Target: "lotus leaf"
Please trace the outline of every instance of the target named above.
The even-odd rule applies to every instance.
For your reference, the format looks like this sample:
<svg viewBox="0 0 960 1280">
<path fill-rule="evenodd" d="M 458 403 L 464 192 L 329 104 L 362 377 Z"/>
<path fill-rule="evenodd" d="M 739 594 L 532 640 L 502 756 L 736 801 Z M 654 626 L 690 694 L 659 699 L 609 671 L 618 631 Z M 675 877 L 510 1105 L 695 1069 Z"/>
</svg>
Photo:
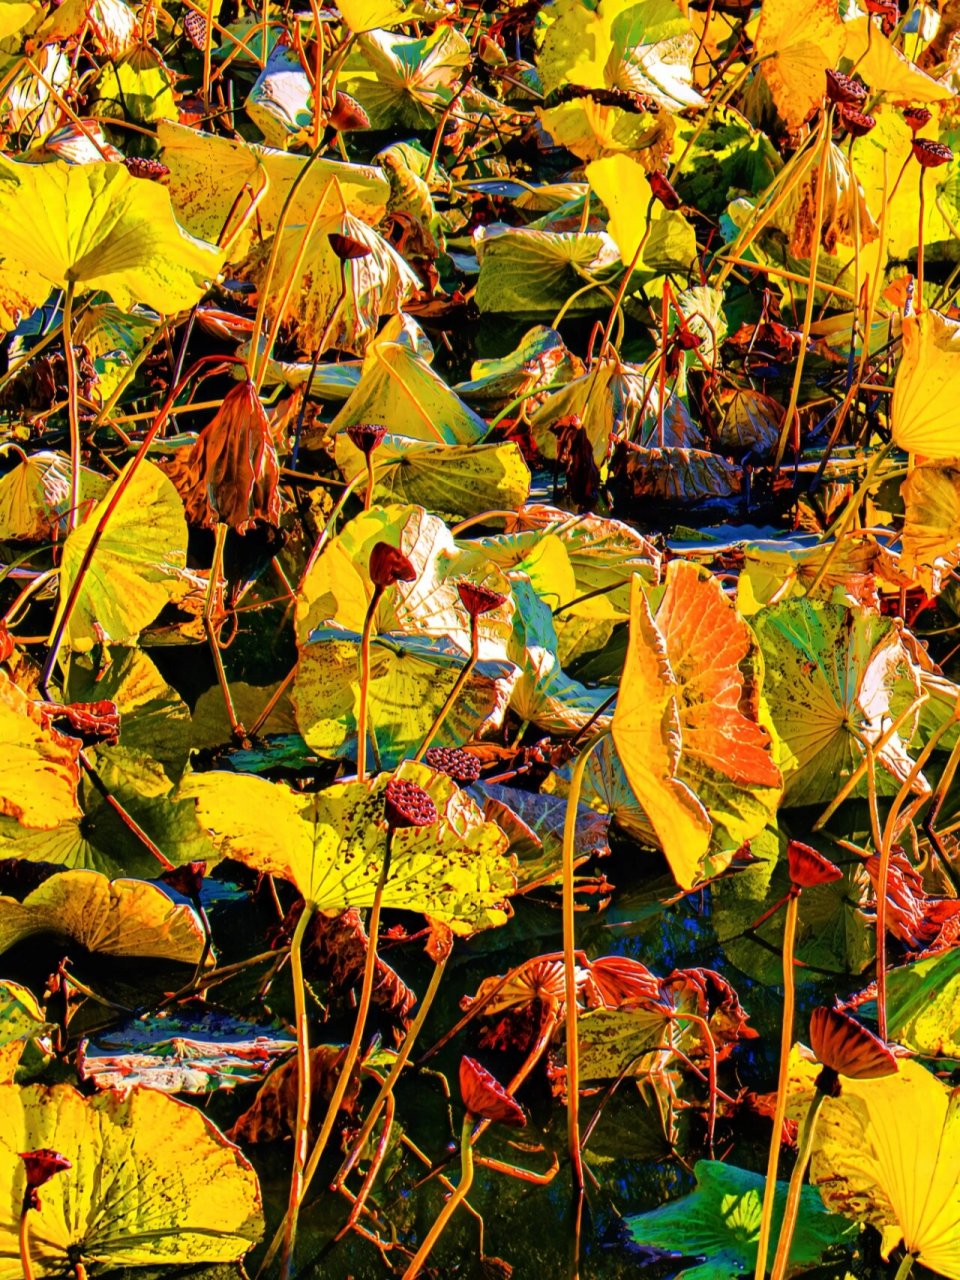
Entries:
<svg viewBox="0 0 960 1280">
<path fill-rule="evenodd" d="M 197 302 L 221 267 L 222 256 L 215 247 L 189 235 L 175 220 L 168 193 L 155 184 L 133 178 L 121 164 L 72 165 L 59 161 L 43 165 L 21 164 L 0 156 L 0 216 L 6 228 L 2 257 L 4 269 L 20 279 L 13 287 L 35 307 L 44 302 L 51 289 L 72 286 L 78 291 L 103 289 L 126 311 L 139 302 L 163 313 L 175 313 Z M 0 305 L 10 311 L 6 285 L 0 292 Z"/>
<path fill-rule="evenodd" d="M 765 695 L 780 740 L 785 802 L 792 805 L 827 803 L 866 757 L 865 742 L 876 744 L 886 739 L 876 754 L 878 788 L 883 792 L 897 789 L 913 766 L 904 746 L 913 736 L 920 688 L 918 674 L 901 640 L 895 622 L 868 610 L 806 600 L 790 600 L 758 612 L 753 621 L 766 664 Z M 890 719 L 906 713 L 900 732 L 889 734 Z M 922 775 L 914 785 L 924 787 Z"/>
<path fill-rule="evenodd" d="M 884 1258 L 901 1242 L 927 1268 L 952 1280 L 960 1276 L 960 1126 L 957 1122 L 958 1096 L 916 1061 L 900 1061 L 897 1073 L 877 1080 L 844 1080 L 842 1094 L 822 1103 L 811 1161 L 811 1180 L 819 1189 L 825 1205 L 857 1221 L 870 1223 L 881 1232 Z"/>
<path fill-rule="evenodd" d="M 369 782 L 336 784 L 313 794 L 301 794 L 261 779 L 218 772 L 193 775 L 183 792 L 196 800 L 199 821 L 209 830 L 221 853 L 242 860 L 254 869 L 290 880 L 309 903 L 328 914 L 371 905 L 381 869 L 387 833 L 383 818 L 383 791 L 389 779 L 385 774 Z M 421 785 L 433 799 L 440 817 L 436 825 L 397 831 L 383 894 L 383 906 L 424 913 L 463 935 L 504 922 L 509 910 L 506 900 L 516 887 L 515 862 L 507 853 L 508 839 L 496 825 L 485 821 L 475 803 L 446 776 L 408 762 L 395 774 Z"/>
<path fill-rule="evenodd" d="M 957 372 L 960 368 L 960 323 L 932 310 L 925 310 L 920 314 L 906 317 L 903 322 L 903 354 L 895 376 L 891 413 L 894 439 L 898 446 L 926 458 L 947 459 L 960 454 L 960 445 L 954 425 L 955 392 Z"/>
<path fill-rule="evenodd" d="M 887 1007 L 888 1029 L 890 1036 L 919 1055 L 960 1058 L 960 949 L 953 948 L 889 970 L 887 977 Z"/>
<path fill-rule="evenodd" d="M 46 451 L 40 451 L 25 458 L 0 480 L 0 540 L 42 541 L 53 539 L 56 534 L 65 532 L 70 494 L 70 460 L 62 454 Z M 100 499 L 109 486 L 99 474 L 87 468 L 82 468 L 80 485 L 81 501 Z"/>
<path fill-rule="evenodd" d="M 384 30 L 370 31 L 357 37 L 357 54 L 347 61 L 340 79 L 341 86 L 362 104 L 373 128 L 384 129 L 401 127 L 419 129 L 434 127 L 438 116 L 453 97 L 460 75 L 470 56 L 470 44 L 460 32 L 449 26 L 439 26 L 431 34 L 418 38 L 398 35 Z"/>
<path fill-rule="evenodd" d="M 905 508 L 901 555 L 899 565 L 902 572 L 920 583 L 930 595 L 939 594 L 947 574 L 960 562 L 960 468 L 946 463 L 928 463 L 912 469 L 901 488 Z"/>
<path fill-rule="evenodd" d="M 116 504 L 85 575 L 66 630 L 67 643 L 74 649 L 90 648 L 97 638 L 127 643 L 152 621 L 180 588 L 174 572 L 186 565 L 187 528 L 182 502 L 172 482 L 155 464 L 144 461 Z M 76 579 L 94 531 L 112 499 L 112 488 L 83 523 L 73 530 L 64 544 L 60 588 L 61 613 Z"/>
<path fill-rule="evenodd" d="M 97 114 L 108 119 L 113 117 L 124 118 L 124 111 L 141 124 L 155 124 L 162 120 L 176 120 L 177 107 L 173 89 L 174 76 L 158 53 L 151 48 L 135 45 L 124 57 L 107 65 L 97 80 Z"/>
<path fill-rule="evenodd" d="M 150 1089 L 109 1090 L 88 1098 L 69 1085 L 19 1087 L 0 1085 L 0 1199 L 4 1216 L 0 1224 L 0 1278 L 18 1280 L 23 1275 L 17 1234 L 27 1175 L 19 1152 L 53 1148 L 71 1162 L 71 1168 L 44 1188 L 40 1209 L 30 1214 L 30 1252 L 38 1275 L 53 1276 L 80 1262 L 88 1272 L 127 1267 L 230 1262 L 240 1259 L 262 1235 L 263 1221 L 258 1181 L 248 1162 L 197 1109 Z"/>
<path fill-rule="evenodd" d="M 594 279 L 602 283 L 621 270 L 619 250 L 613 238 L 605 233 L 556 232 L 526 228 L 493 227 L 479 231 L 475 238 L 480 273 L 475 300 L 481 312 L 509 313 L 521 316 L 556 312 L 586 280 Z M 607 296 L 598 289 L 587 292 L 571 305 L 570 312 L 591 309 Z"/>
<path fill-rule="evenodd" d="M 696 1190 L 651 1212 L 628 1217 L 627 1226 L 635 1243 L 674 1250 L 706 1260 L 679 1273 L 687 1280 L 727 1280 L 734 1275 L 751 1271 L 756 1264 L 764 1186 L 763 1176 L 723 1162 L 700 1160 L 695 1166 Z M 805 1268 L 817 1263 L 826 1249 L 852 1237 L 853 1231 L 839 1216 L 825 1211 L 810 1188 L 802 1189 L 800 1216 L 790 1252 L 790 1265 Z M 778 1236 L 787 1194 L 787 1183 L 777 1183 L 772 1232 L 774 1241 Z"/>
<path fill-rule="evenodd" d="M 680 211 L 670 211 L 654 198 L 645 172 L 639 161 L 628 155 L 617 155 L 594 161 L 585 168 L 591 186 L 605 205 L 610 216 L 609 231 L 618 246 L 623 265 L 628 268 L 635 264 L 657 272 L 687 269 L 696 256 L 696 242 L 693 229 Z M 652 227 L 647 234 L 648 219 Z"/>
<path fill-rule="evenodd" d="M 808 119 L 815 107 L 819 105 L 825 93 L 825 70 L 836 66 L 845 44 L 845 30 L 833 0 L 815 0 L 805 8 L 802 22 L 798 23 L 796 9 L 789 0 L 765 0 L 756 36 L 757 53 L 764 59 L 760 68 L 780 115 L 789 127 L 796 128 Z"/>
<path fill-rule="evenodd" d="M 79 739 L 64 735 L 49 725 L 48 718 L 38 704 L 31 700 L 0 670 L 0 731 L 2 735 L 5 767 L 0 782 L 0 812 L 26 827 L 48 830 L 64 822 L 81 816 L 77 795 L 79 780 L 78 758 L 80 747 Z"/>
<path fill-rule="evenodd" d="M 274 48 L 245 102 L 245 111 L 260 130 L 268 146 L 283 149 L 311 124 L 313 118 L 310 100 L 311 83 L 303 68 L 299 57 L 284 45 Z"/>
</svg>

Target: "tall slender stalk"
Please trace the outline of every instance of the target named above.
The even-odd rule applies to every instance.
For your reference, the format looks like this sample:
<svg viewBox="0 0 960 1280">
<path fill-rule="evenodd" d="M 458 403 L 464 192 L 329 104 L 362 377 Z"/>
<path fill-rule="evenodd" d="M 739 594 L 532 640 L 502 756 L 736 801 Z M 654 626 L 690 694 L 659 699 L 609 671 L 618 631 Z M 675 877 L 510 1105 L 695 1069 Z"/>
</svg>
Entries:
<svg viewBox="0 0 960 1280">
<path fill-rule="evenodd" d="M 366 775 L 366 759 L 368 708 L 370 678 L 370 648 L 373 625 L 376 611 L 383 593 L 383 587 L 376 583 L 365 616 L 362 632 L 359 658 L 360 664 L 360 684 L 357 723 L 357 782 L 364 782 Z"/>
<path fill-rule="evenodd" d="M 817 1089 L 811 1102 L 803 1123 L 798 1148 L 797 1160 L 789 1184 L 779 1240 L 771 1274 L 771 1280 L 784 1280 L 799 1210 L 802 1188 L 812 1149 L 820 1107 L 828 1095 Z"/>
<path fill-rule="evenodd" d="M 291 941 L 290 958 L 294 1000 L 297 1047 L 297 1109 L 294 1136 L 294 1150 L 287 1218 L 287 1231 L 284 1243 L 284 1275 L 289 1274 L 297 1223 L 297 1211 L 302 1193 L 303 1173 L 307 1157 L 311 1092 L 311 1078 L 308 1019 L 306 1009 L 306 992 L 302 964 L 302 942 L 316 909 L 314 904 L 305 902 Z"/>
<path fill-rule="evenodd" d="M 461 1176 L 455 1192 L 451 1195 L 425 1237 L 411 1262 L 403 1274 L 402 1280 L 412 1280 L 419 1275 L 430 1253 L 459 1204 L 465 1199 L 473 1182 L 474 1172 L 474 1164 L 471 1138 L 474 1120 L 474 1116 L 468 1111 L 464 1118 L 461 1133 Z"/>
<path fill-rule="evenodd" d="M 80 499 L 81 451 L 78 396 L 78 378 L 73 328 L 73 308 L 75 285 L 70 281 L 64 290 L 62 312 L 62 328 L 67 380 L 69 432 L 71 466 L 69 508 L 67 514 L 68 530 L 72 531 L 77 526 Z"/>
<path fill-rule="evenodd" d="M 470 624 L 471 632 L 471 652 L 469 658 L 459 672 L 443 704 L 426 734 L 414 758 L 417 762 L 421 761 L 432 742 L 442 727 L 445 720 L 467 682 L 479 659 L 479 624 L 477 616 L 471 616 Z"/>
</svg>

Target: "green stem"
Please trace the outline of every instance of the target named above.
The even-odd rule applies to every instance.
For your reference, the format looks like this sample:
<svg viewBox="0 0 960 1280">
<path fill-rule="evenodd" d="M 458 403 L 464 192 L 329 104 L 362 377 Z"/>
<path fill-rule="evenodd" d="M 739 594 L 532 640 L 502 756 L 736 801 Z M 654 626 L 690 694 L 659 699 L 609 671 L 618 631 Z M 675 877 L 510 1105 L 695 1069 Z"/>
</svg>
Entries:
<svg viewBox="0 0 960 1280">
<path fill-rule="evenodd" d="M 81 455 L 78 396 L 78 377 L 74 344 L 73 317 L 74 283 L 69 281 L 64 292 L 62 311 L 62 328 L 67 380 L 69 429 L 71 468 L 69 508 L 67 514 L 68 530 L 72 531 L 78 523 L 80 496 Z"/>
<path fill-rule="evenodd" d="M 774 1210 L 777 1176 L 781 1143 L 786 1107 L 789 1072 L 789 1057 L 793 1042 L 795 1005 L 794 956 L 799 894 L 792 894 L 788 900 L 785 918 L 782 955 L 784 992 L 781 1028 L 781 1044 L 778 1083 L 772 1133 L 768 1158 L 755 1276 L 755 1280 L 764 1280 Z"/>
<path fill-rule="evenodd" d="M 799 1210 L 802 1188 L 812 1149 L 820 1107 L 828 1095 L 816 1089 L 803 1123 L 796 1163 L 789 1184 L 780 1235 L 770 1280 L 784 1280 Z"/>
<path fill-rule="evenodd" d="M 384 590 L 382 586 L 375 585 L 364 621 L 361 639 L 360 654 L 360 685 L 357 721 L 357 782 L 365 782 L 366 768 L 367 728 L 370 675 L 370 644 L 375 613 Z"/>
<path fill-rule="evenodd" d="M 311 1097 L 311 1082 L 308 1021 L 306 1007 L 306 991 L 302 966 L 302 942 L 316 909 L 312 903 L 305 902 L 291 942 L 290 958 L 294 1000 L 297 1043 L 297 1111 L 294 1138 L 294 1154 L 287 1219 L 287 1230 L 284 1240 L 284 1274 L 289 1273 L 295 1239 L 297 1222 L 297 1210 L 302 1192 L 303 1172 L 307 1156 L 309 1116 Z"/>
<path fill-rule="evenodd" d="M 364 511 L 368 511 L 373 503 L 373 497 L 375 478 L 372 450 L 366 454 L 366 463 L 367 483 L 364 501 Z"/>
<path fill-rule="evenodd" d="M 447 715 L 454 705 L 477 663 L 479 656 L 479 626 L 477 617 L 471 615 L 471 655 L 459 672 L 451 689 L 414 757 L 415 762 L 421 761 L 432 742 L 442 727 Z"/>
<path fill-rule="evenodd" d="M 307 1161 L 298 1189 L 298 1198 L 295 1204 L 292 1196 L 285 1221 L 279 1228 L 261 1265 L 259 1275 L 264 1274 L 274 1258 L 282 1240 L 292 1242 L 295 1235 L 300 1203 L 315 1174 L 326 1148 L 359 1055 L 373 993 L 382 900 L 392 855 L 393 830 L 388 828 L 383 862 L 374 895 L 368 925 L 368 942 L 360 995 L 351 1040 L 346 1050 L 319 1134 Z M 285 1246 L 283 1280 L 287 1280 L 292 1266 L 292 1249 Z"/>
<path fill-rule="evenodd" d="M 577 760 L 572 773 L 565 815 L 562 851 L 562 897 L 563 953 L 565 981 L 565 1030 L 566 1038 L 568 1149 L 578 1196 L 582 1196 L 584 1182 L 579 1130 L 579 1075 L 577 1013 L 574 877 L 577 810 L 586 766 L 593 751 L 610 733 L 607 729 L 597 734 L 584 748 Z"/>
<path fill-rule="evenodd" d="M 464 1118 L 461 1134 L 461 1176 L 456 1189 L 450 1197 L 434 1222 L 404 1274 L 401 1280 L 414 1280 L 420 1273 L 430 1253 L 459 1204 L 465 1199 L 473 1182 L 474 1168 L 471 1138 L 474 1116 L 468 1111 Z"/>
<path fill-rule="evenodd" d="M 911 1273 L 915 1259 L 915 1255 L 911 1252 L 907 1252 L 896 1272 L 895 1280 L 907 1280 Z"/>
</svg>

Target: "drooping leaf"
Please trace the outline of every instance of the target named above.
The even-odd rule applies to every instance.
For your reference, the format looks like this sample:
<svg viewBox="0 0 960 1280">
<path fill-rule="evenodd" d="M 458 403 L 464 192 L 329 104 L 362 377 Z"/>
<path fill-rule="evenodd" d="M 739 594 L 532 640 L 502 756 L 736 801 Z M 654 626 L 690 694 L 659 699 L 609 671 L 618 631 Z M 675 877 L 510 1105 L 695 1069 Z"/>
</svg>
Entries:
<svg viewBox="0 0 960 1280">
<path fill-rule="evenodd" d="M 855 64 L 859 73 L 872 92 L 885 95 L 888 101 L 911 104 L 945 102 L 952 96 L 950 86 L 933 78 L 905 56 L 878 27 L 869 15 L 865 14 L 844 23 L 844 56 Z"/>
<path fill-rule="evenodd" d="M 960 949 L 954 946 L 943 952 L 889 970 L 887 976 L 887 1023 L 889 1036 L 918 1054 L 960 1059 Z"/>
<path fill-rule="evenodd" d="M 939 593 L 949 572 L 960 562 L 960 468 L 946 463 L 929 463 L 912 469 L 901 487 L 901 494 L 904 504 L 904 520 L 899 568 L 905 574 L 918 581 L 931 596 Z"/>
<path fill-rule="evenodd" d="M 150 46 L 134 45 L 121 59 L 107 64 L 97 81 L 96 88 L 98 99 L 95 108 L 97 114 L 105 118 L 124 118 L 126 113 L 141 124 L 155 124 L 163 120 L 176 120 L 177 107 L 173 89 L 174 76 L 159 54 Z"/>
<path fill-rule="evenodd" d="M 265 66 L 257 78 L 244 104 L 247 114 L 260 130 L 266 145 L 282 150 L 295 141 L 297 136 L 312 123 L 311 95 L 312 85 L 297 54 L 287 46 L 279 45 L 272 50 Z"/>
<path fill-rule="evenodd" d="M 960 1130 L 957 1095 L 916 1061 L 902 1060 L 896 1074 L 873 1080 L 844 1080 L 841 1096 L 823 1101 L 811 1161 L 811 1180 L 819 1189 L 825 1205 L 857 1221 L 872 1223 L 881 1233 L 884 1258 L 901 1242 L 927 1268 L 952 1280 L 960 1276 Z"/>
<path fill-rule="evenodd" d="M 79 780 L 78 754 L 81 746 L 79 739 L 65 735 L 51 727 L 41 707 L 27 697 L 5 672 L 0 671 L 0 738 L 3 748 L 4 768 L 0 777 L 0 812 L 26 827 L 48 830 L 63 822 L 81 817 L 77 796 Z"/>
<path fill-rule="evenodd" d="M 698 1161 L 694 1170 L 698 1185 L 693 1192 L 650 1212 L 629 1217 L 626 1224 L 635 1243 L 679 1251 L 686 1255 L 705 1257 L 701 1264 L 684 1268 L 680 1274 L 688 1280 L 727 1280 L 734 1275 L 751 1271 L 756 1264 L 764 1190 L 764 1177 L 721 1161 Z M 852 1237 L 854 1230 L 837 1215 L 824 1211 L 811 1188 L 802 1189 L 800 1213 L 790 1252 L 790 1265 L 804 1268 L 816 1264 L 827 1249 Z M 777 1240 L 786 1200 L 787 1183 L 777 1183 L 772 1230 L 773 1240 Z"/>
<path fill-rule="evenodd" d="M 383 818 L 383 793 L 389 779 L 386 774 L 364 783 L 341 783 L 312 794 L 301 794 L 261 779 L 219 772 L 193 775 L 183 792 L 195 798 L 199 818 L 223 852 L 261 871 L 291 880 L 307 901 L 324 912 L 371 906 L 386 847 L 386 828 Z M 425 913 L 463 934 L 501 923 L 507 918 L 506 900 L 517 884 L 507 839 L 496 825 L 484 821 L 476 805 L 452 780 L 421 765 L 406 762 L 395 775 L 417 783 L 431 795 L 440 817 L 435 825 L 396 831 L 383 896 L 383 906 Z"/>
<path fill-rule="evenodd" d="M 263 1234 L 263 1217 L 257 1177 L 246 1160 L 197 1109 L 150 1089 L 108 1090 L 88 1098 L 69 1085 L 19 1087 L 0 1085 L 0 1278 L 14 1280 L 22 1276 L 18 1232 L 27 1174 L 20 1152 L 51 1148 L 69 1160 L 71 1167 L 44 1186 L 40 1209 L 31 1212 L 30 1251 L 38 1275 L 53 1276 L 78 1263 L 92 1269 L 228 1262 L 240 1259 Z"/>
<path fill-rule="evenodd" d="M 784 776 L 784 802 L 795 805 L 829 802 L 866 756 L 864 741 L 874 744 L 885 738 L 876 755 L 878 788 L 883 792 L 898 788 L 913 765 L 904 746 L 912 737 L 916 710 L 908 715 L 900 733 L 889 734 L 890 722 L 917 701 L 920 691 L 918 676 L 893 621 L 871 611 L 803 599 L 787 601 L 761 611 L 752 619 L 765 661 L 765 694 L 781 745 L 780 765 Z"/>
<path fill-rule="evenodd" d="M 696 256 L 696 241 L 693 228 L 681 212 L 667 209 L 653 197 L 645 171 L 636 159 L 624 154 L 595 160 L 585 169 L 591 186 L 603 202 L 610 215 L 609 230 L 619 249 L 622 263 L 628 268 L 634 263 L 647 266 L 656 272 L 687 269 Z"/>
<path fill-rule="evenodd" d="M 187 528 L 181 500 L 169 478 L 155 464 L 144 461 L 117 503 L 89 565 L 66 630 L 66 641 L 73 649 L 89 648 L 98 638 L 127 643 L 152 622 L 180 588 L 174 572 L 186 565 Z M 64 544 L 60 588 L 61 612 L 81 569 L 81 564 L 97 524 L 111 500 L 112 488 L 83 523 L 74 530 Z"/>
<path fill-rule="evenodd" d="M 104 289 L 124 310 L 143 303 L 162 313 L 175 313 L 197 302 L 221 267 L 222 255 L 215 247 L 188 234 L 175 219 L 167 192 L 156 184 L 132 177 L 122 164 L 72 165 L 62 161 L 39 165 L 21 164 L 0 156 L 0 216 L 6 228 L 2 253 L 3 268 L 19 277 L 13 287 L 36 306 L 44 302 L 51 288 L 73 287 L 79 292 Z M 10 305 L 5 287 L 0 292 L 5 310 Z"/>
<path fill-rule="evenodd" d="M 894 441 L 899 447 L 927 458 L 946 459 L 956 457 L 958 449 L 953 420 L 956 379 L 960 364 L 960 323 L 929 308 L 904 318 L 902 333 L 902 354 L 896 373 L 890 411 Z"/>
</svg>

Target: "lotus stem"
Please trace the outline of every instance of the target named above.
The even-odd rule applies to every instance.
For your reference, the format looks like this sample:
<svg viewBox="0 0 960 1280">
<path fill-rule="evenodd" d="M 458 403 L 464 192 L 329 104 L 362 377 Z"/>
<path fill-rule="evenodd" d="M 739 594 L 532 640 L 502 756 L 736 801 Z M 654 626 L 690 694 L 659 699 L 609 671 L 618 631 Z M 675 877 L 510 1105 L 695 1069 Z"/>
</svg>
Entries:
<svg viewBox="0 0 960 1280">
<path fill-rule="evenodd" d="M 302 964 L 302 943 L 308 926 L 316 910 L 314 904 L 305 902 L 291 941 L 290 958 L 294 1000 L 297 1044 L 297 1109 L 294 1139 L 294 1153 L 284 1245 L 283 1274 L 288 1276 L 292 1257 L 297 1225 L 297 1216 L 307 1155 L 311 1093 L 311 1078 L 309 1048 L 309 1031 L 306 1007 L 306 992 Z"/>
<path fill-rule="evenodd" d="M 448 950 L 436 963 L 416 1016 L 406 1032 L 403 1043 L 372 1105 L 360 1132 L 335 1179 L 335 1185 L 342 1184 L 354 1165 L 370 1135 L 383 1107 L 390 1096 L 398 1078 L 409 1059 L 438 990 L 450 952 Z"/>
<path fill-rule="evenodd" d="M 578 1199 L 582 1199 L 584 1185 L 582 1156 L 579 1132 L 579 1075 L 577 1013 L 575 925 L 574 879 L 576 829 L 578 805 L 586 766 L 593 751 L 609 735 L 609 728 L 599 732 L 584 748 L 574 765 L 568 794 L 564 825 L 562 851 L 562 905 L 567 1083 L 567 1124 L 568 1148 Z"/>
<path fill-rule="evenodd" d="M 461 1133 L 461 1177 L 455 1190 L 440 1212 L 403 1275 L 402 1280 L 412 1280 L 419 1275 L 430 1253 L 459 1204 L 466 1198 L 472 1184 L 474 1175 L 474 1164 L 471 1138 L 474 1120 L 472 1113 L 467 1112 L 464 1118 Z"/>
<path fill-rule="evenodd" d="M 373 593 L 365 616 L 361 638 L 360 655 L 360 687 L 357 720 L 357 782 L 364 782 L 366 775 L 366 760 L 368 705 L 370 678 L 370 645 L 375 614 L 384 590 L 381 585 L 374 585 Z"/>
<path fill-rule="evenodd" d="M 293 1185 L 286 1219 L 277 1232 L 261 1266 L 260 1275 L 264 1273 L 275 1255 L 282 1237 L 284 1244 L 283 1280 L 288 1280 L 292 1266 L 294 1241 L 300 1204 L 324 1153 L 359 1055 L 367 1018 L 372 1000 L 382 899 L 392 857 L 393 830 L 388 828 L 383 862 L 374 895 L 368 925 L 368 941 L 360 995 L 357 1007 L 352 1037 L 343 1057 L 336 1084 L 319 1133 L 297 1185 L 297 1200 L 293 1195 Z"/>
<path fill-rule="evenodd" d="M 71 468 L 69 506 L 67 513 L 68 530 L 72 531 L 77 526 L 80 500 L 81 449 L 78 396 L 78 377 L 74 345 L 73 318 L 74 282 L 69 282 L 65 288 L 62 309 L 62 320 L 63 340 L 67 380 L 69 432 Z"/>
<path fill-rule="evenodd" d="M 716 1045 L 708 1020 L 698 1015 L 684 1012 L 675 1012 L 670 1015 L 670 1021 L 687 1021 L 699 1027 L 705 1039 L 707 1048 L 708 1086 L 709 1095 L 708 1114 L 708 1151 L 710 1158 L 714 1158 L 714 1140 L 716 1116 L 717 1088 L 717 1068 Z"/>
<path fill-rule="evenodd" d="M 477 663 L 479 658 L 479 622 L 476 616 L 471 615 L 471 652 L 469 658 L 459 672 L 453 685 L 414 757 L 414 761 L 420 762 L 441 728 L 449 712 L 455 703 Z"/>
<path fill-rule="evenodd" d="M 19 1228 L 19 1251 L 24 1280 L 34 1280 L 34 1273 L 29 1248 L 29 1217 L 30 1207 L 25 1203 L 21 1212 Z"/>
<path fill-rule="evenodd" d="M 238 721 L 221 654 L 218 633 L 219 627 L 214 624 L 213 615 L 217 599 L 219 579 L 223 563 L 223 555 L 228 526 L 223 523 L 217 523 L 216 538 L 203 614 L 203 625 L 223 697 L 232 736 L 236 739 L 241 735 L 242 729 Z"/>
<path fill-rule="evenodd" d="M 924 236 L 925 200 L 924 182 L 926 171 L 924 167 L 920 165 L 919 180 L 919 209 L 917 279 L 915 301 L 915 311 L 918 315 L 923 309 L 924 259 L 923 240 Z"/>
<path fill-rule="evenodd" d="M 791 1246 L 799 1211 L 802 1187 L 812 1149 L 820 1107 L 828 1094 L 816 1089 L 803 1123 L 796 1163 L 789 1184 L 779 1240 L 770 1280 L 783 1280 L 786 1273 Z"/>
<path fill-rule="evenodd" d="M 907 1280 L 911 1273 L 916 1257 L 912 1252 L 907 1252 L 896 1272 L 895 1280 Z"/>
<path fill-rule="evenodd" d="M 372 451 L 367 453 L 365 457 L 367 481 L 364 500 L 364 511 L 368 511 L 373 503 L 373 495 L 375 480 L 375 475 Z"/>
<path fill-rule="evenodd" d="M 776 1186 L 783 1126 L 785 1117 L 789 1071 L 789 1057 L 793 1042 L 795 1011 L 794 956 L 799 898 L 799 894 L 791 894 L 788 899 L 785 917 L 782 954 L 784 994 L 781 1027 L 781 1043 L 778 1082 L 762 1209 L 755 1276 L 755 1280 L 764 1280 L 775 1204 Z"/>
</svg>

